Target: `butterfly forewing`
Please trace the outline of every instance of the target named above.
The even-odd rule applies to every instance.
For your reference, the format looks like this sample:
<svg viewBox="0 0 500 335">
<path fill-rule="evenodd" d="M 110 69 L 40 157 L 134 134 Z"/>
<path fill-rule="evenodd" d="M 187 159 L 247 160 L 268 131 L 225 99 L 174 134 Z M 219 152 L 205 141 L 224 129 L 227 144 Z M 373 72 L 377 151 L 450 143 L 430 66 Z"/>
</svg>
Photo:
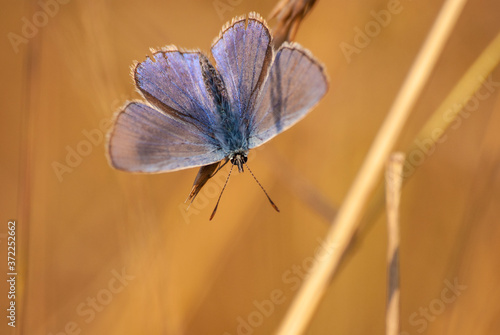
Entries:
<svg viewBox="0 0 500 335">
<path fill-rule="evenodd" d="M 247 20 L 243 17 L 233 20 L 232 24 L 224 28 L 219 37 L 213 44 L 211 50 L 216 63 L 216 66 L 224 81 L 234 113 L 245 123 L 247 119 L 249 110 L 253 107 L 254 100 L 267 74 L 268 68 L 272 59 L 272 49 L 270 45 L 271 36 L 267 27 L 260 17 L 255 14 L 251 14 Z"/>
<path fill-rule="evenodd" d="M 193 51 L 180 52 L 172 46 L 153 54 L 153 60 L 149 58 L 138 64 L 134 72 L 136 84 L 139 90 L 150 103 L 175 117 L 181 118 L 192 123 L 206 133 L 213 133 L 213 126 L 219 123 L 214 102 L 206 88 L 201 67 L 206 57 L 199 52 Z"/>
</svg>

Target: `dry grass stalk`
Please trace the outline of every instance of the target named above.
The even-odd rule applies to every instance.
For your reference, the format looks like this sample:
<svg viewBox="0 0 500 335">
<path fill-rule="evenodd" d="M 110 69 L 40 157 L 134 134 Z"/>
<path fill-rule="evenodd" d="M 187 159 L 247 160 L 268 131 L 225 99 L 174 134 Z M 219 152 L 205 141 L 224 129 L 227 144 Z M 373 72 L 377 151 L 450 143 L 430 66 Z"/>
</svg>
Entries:
<svg viewBox="0 0 500 335">
<path fill-rule="evenodd" d="M 277 334 L 283 335 L 300 334 L 304 332 L 311 319 L 335 272 L 345 251 L 358 227 L 362 212 L 378 182 L 385 163 L 394 145 L 400 134 L 406 120 L 432 71 L 443 48 L 466 2 L 465 0 L 447 0 L 442 8 L 400 91 L 375 139 L 365 160 L 340 210 L 325 239 L 327 246 L 336 250 L 323 261 L 316 263 L 311 272 L 304 282 L 278 330 Z"/>
<path fill-rule="evenodd" d="M 498 65 L 500 62 L 500 32 L 468 69 L 455 86 L 422 128 L 410 146 L 405 150 L 406 156 L 406 160 L 405 164 L 412 164 L 409 160 L 410 154 L 416 150 L 420 150 L 416 143 L 426 142 L 431 147 L 435 147 L 442 136 L 437 137 L 432 133 L 440 129 L 444 135 L 449 126 L 453 124 L 460 115 L 461 107 L 465 105 L 475 94 L 482 86 L 483 82 Z M 366 215 L 363 221 L 367 225 L 375 221 L 382 211 L 384 200 L 384 191 L 381 183 L 373 197 Z M 411 176 L 405 174 L 405 181 Z M 420 166 L 413 166 L 415 170 Z"/>
<path fill-rule="evenodd" d="M 408 153 L 418 149 L 417 143 L 430 140 L 434 146 L 437 138 L 438 141 L 440 137 L 436 137 L 436 129 L 446 130 L 450 125 L 454 123 L 465 105 L 483 85 L 489 75 L 500 62 L 500 32 L 462 77 L 454 88 L 429 119 L 423 127 L 412 144 L 406 151 Z"/>
</svg>

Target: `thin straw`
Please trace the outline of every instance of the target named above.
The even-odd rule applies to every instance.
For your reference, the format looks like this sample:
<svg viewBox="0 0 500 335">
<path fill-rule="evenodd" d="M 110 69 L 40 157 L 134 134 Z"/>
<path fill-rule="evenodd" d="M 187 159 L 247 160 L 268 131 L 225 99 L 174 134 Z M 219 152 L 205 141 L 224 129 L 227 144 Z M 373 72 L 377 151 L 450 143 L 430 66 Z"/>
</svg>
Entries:
<svg viewBox="0 0 500 335">
<path fill-rule="evenodd" d="M 388 239 L 387 248 L 387 295 L 386 318 L 386 335 L 395 335 L 399 334 L 400 322 L 400 295 L 399 272 L 399 248 L 400 242 L 399 235 L 399 207 L 403 177 L 402 173 L 405 156 L 403 153 L 395 153 L 390 156 L 389 161 L 387 165 L 385 182 L 386 188 L 387 226 Z"/>
</svg>

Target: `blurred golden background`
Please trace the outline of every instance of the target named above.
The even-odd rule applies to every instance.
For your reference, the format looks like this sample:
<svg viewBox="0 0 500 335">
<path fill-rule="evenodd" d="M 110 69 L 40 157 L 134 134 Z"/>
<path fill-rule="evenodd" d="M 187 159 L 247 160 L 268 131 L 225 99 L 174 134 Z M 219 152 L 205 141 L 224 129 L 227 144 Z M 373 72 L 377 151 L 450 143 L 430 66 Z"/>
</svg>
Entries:
<svg viewBox="0 0 500 335">
<path fill-rule="evenodd" d="M 111 169 L 105 157 L 104 136 L 113 114 L 127 99 L 139 98 L 129 73 L 133 60 L 143 60 L 151 48 L 172 44 L 185 48 L 208 49 L 224 23 L 233 17 L 255 11 L 267 18 L 276 2 L 239 0 L 180 1 L 117 1 L 45 0 L 2 2 L 2 106 L 1 139 L 0 246 L 6 254 L 7 221 L 17 221 L 17 328 L 9 327 L 4 315 L 0 326 L 1 334 L 271 334 L 278 326 L 312 262 L 329 225 L 328 214 L 338 208 L 394 98 L 443 1 L 424 0 L 319 1 L 298 29 L 296 40 L 325 64 L 330 80 L 330 91 L 310 115 L 291 129 L 250 154 L 249 165 L 282 212 L 276 213 L 250 175 L 233 173 L 213 222 L 208 220 L 228 170 L 209 181 L 187 213 L 184 202 L 198 170 L 151 175 L 128 174 Z M 401 334 L 498 334 L 500 330 L 500 225 L 500 94 L 500 71 L 497 67 L 482 90 L 483 94 L 448 130 L 444 141 L 426 154 L 403 189 L 401 221 Z M 386 237 L 384 214 L 361 232 L 312 321 L 307 334 L 383 334 L 385 321 Z M 500 2 L 491 0 L 469 1 L 406 128 L 397 149 L 405 148 L 457 81 L 499 31 Z M 365 40 L 358 34 L 390 7 L 398 8 Z M 3 312 L 7 315 L 7 284 L 1 280 L 0 299 Z M 346 53 L 346 45 L 355 46 L 356 52 Z M 0 267 L 7 274 L 5 256 Z"/>
</svg>

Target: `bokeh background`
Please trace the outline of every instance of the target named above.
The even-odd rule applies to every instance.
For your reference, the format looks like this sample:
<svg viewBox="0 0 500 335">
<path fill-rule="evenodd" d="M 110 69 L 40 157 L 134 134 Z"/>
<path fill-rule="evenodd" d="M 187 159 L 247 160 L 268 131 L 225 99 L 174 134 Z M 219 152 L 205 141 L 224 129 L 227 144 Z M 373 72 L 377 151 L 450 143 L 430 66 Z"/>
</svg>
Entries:
<svg viewBox="0 0 500 335">
<path fill-rule="evenodd" d="M 111 169 L 106 160 L 103 137 L 113 114 L 127 99 L 138 98 L 130 74 L 131 63 L 150 54 L 149 48 L 170 45 L 207 50 L 224 23 L 235 16 L 255 11 L 267 18 L 276 3 L 272 1 L 225 0 L 193 1 L 91 1 L 73 0 L 43 9 L 50 1 L 1 1 L 1 139 L 0 243 L 2 255 L 6 255 L 7 220 L 17 220 L 17 328 L 6 325 L 7 286 L 0 280 L 1 334 L 270 334 L 276 329 L 297 291 L 330 224 L 329 217 L 341 203 L 359 167 L 443 1 L 400 0 L 401 11 L 391 16 L 388 23 L 358 52 L 346 57 L 340 46 L 343 42 L 354 46 L 356 31 L 375 19 L 370 12 L 387 9 L 390 0 L 346 1 L 320 1 L 301 25 L 295 40 L 313 52 L 326 66 L 331 83 L 329 93 L 306 119 L 252 153 L 248 164 L 282 211 L 276 214 L 249 173 L 232 175 L 214 220 L 208 221 L 227 169 L 207 185 L 187 213 L 184 202 L 198 170 L 194 169 L 155 175 L 128 174 Z M 446 139 L 427 154 L 403 189 L 401 216 L 401 334 L 498 334 L 500 330 L 499 250 L 500 240 L 500 105 L 499 84 L 490 84 L 491 91 L 445 133 Z M 386 235 L 384 211 L 361 231 L 315 315 L 307 334 L 380 334 L 384 332 L 386 283 Z M 492 0 L 475 0 L 468 3 L 404 132 L 397 149 L 404 149 L 469 66 L 500 30 L 500 2 Z M 35 19 L 46 24 L 35 31 L 23 26 Z M 500 70 L 494 70 L 490 83 L 500 83 Z M 12 33 L 29 38 L 13 44 Z M 1 256 L 0 269 L 6 274 L 6 256 Z M 84 153 L 79 159 L 69 153 L 74 149 Z M 41 10 L 50 12 L 45 23 Z"/>
</svg>

